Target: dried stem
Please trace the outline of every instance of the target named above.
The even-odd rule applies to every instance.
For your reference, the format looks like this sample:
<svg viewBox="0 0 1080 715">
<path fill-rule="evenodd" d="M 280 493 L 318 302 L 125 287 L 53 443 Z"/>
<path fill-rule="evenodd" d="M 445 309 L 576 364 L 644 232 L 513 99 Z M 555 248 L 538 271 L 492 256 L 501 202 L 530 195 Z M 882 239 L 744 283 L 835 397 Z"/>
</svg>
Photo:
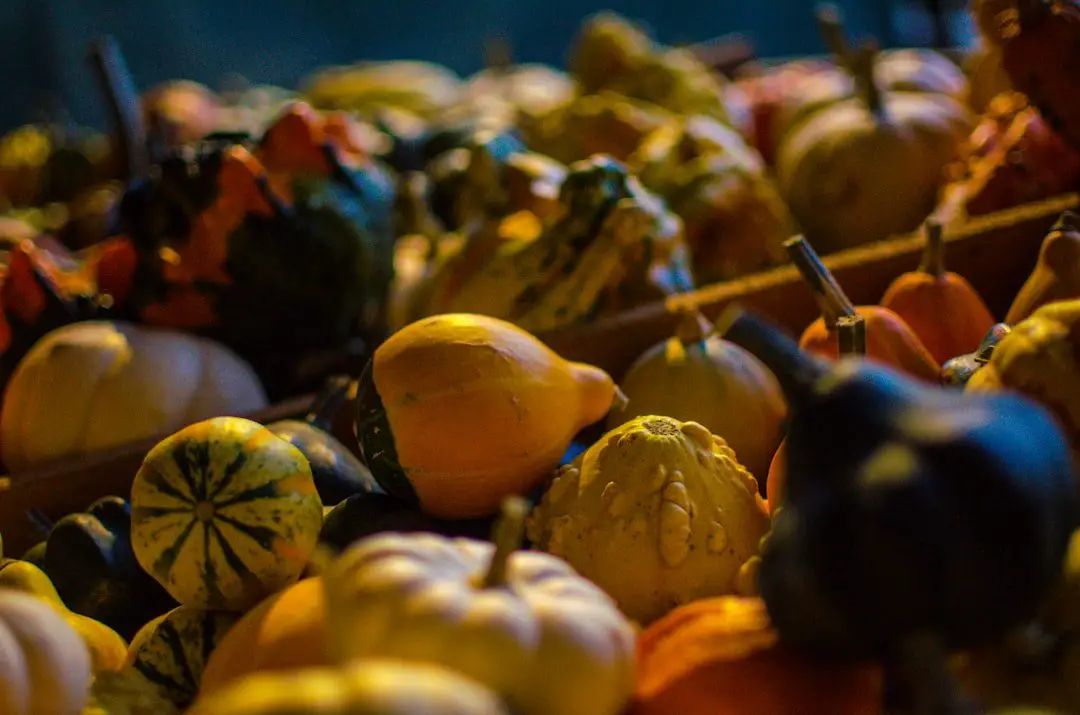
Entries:
<svg viewBox="0 0 1080 715">
<path fill-rule="evenodd" d="M 130 180 L 146 177 L 149 167 L 146 130 L 143 123 L 141 106 L 138 94 L 117 42 L 112 37 L 102 37 L 91 43 L 89 54 L 90 61 L 103 90 L 116 132 L 117 148 L 121 153 Z"/>
<path fill-rule="evenodd" d="M 824 4 L 819 6 L 816 13 L 819 30 L 827 48 L 834 57 L 837 65 L 850 72 L 853 67 L 852 54 L 846 38 L 841 10 L 834 4 Z"/>
<path fill-rule="evenodd" d="M 482 588 L 498 588 L 506 585 L 509 557 L 521 547 L 525 529 L 525 522 L 528 512 L 528 503 L 524 498 L 514 496 L 504 500 L 501 509 L 501 514 L 494 527 L 492 538 L 495 548 L 487 571 L 482 582 Z"/>
<path fill-rule="evenodd" d="M 885 112 L 884 97 L 875 77 L 875 70 L 879 49 L 875 42 L 866 42 L 854 56 L 853 67 L 853 75 L 860 95 L 872 115 L 880 120 L 884 118 Z"/>
<path fill-rule="evenodd" d="M 865 320 L 861 315 L 843 315 L 836 321 L 835 326 L 838 342 L 838 352 L 840 357 L 851 356 L 865 356 L 867 351 L 866 338 L 866 325 Z"/>
<path fill-rule="evenodd" d="M 840 317 L 856 315 L 855 308 L 809 243 L 801 236 L 797 236 L 785 242 L 784 246 L 790 258 L 799 271 L 804 281 L 810 288 L 822 314 L 824 320 L 830 331 L 834 329 Z"/>
<path fill-rule="evenodd" d="M 925 225 L 925 241 L 922 259 L 920 265 L 919 270 L 937 278 L 942 277 L 945 273 L 945 244 L 943 227 L 941 223 L 935 220 L 928 220 Z"/>
<path fill-rule="evenodd" d="M 682 307 L 679 312 L 679 320 L 675 333 L 676 338 L 685 346 L 703 343 L 715 330 L 714 326 L 696 309 L 692 307 Z"/>
</svg>

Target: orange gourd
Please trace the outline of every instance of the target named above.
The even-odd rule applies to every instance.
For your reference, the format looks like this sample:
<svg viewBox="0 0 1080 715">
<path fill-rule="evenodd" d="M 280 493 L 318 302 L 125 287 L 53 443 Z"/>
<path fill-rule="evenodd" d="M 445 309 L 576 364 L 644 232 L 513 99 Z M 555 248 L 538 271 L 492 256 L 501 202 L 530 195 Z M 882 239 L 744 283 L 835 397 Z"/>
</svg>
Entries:
<svg viewBox="0 0 1080 715">
<path fill-rule="evenodd" d="M 923 258 L 918 270 L 902 274 L 889 285 L 881 301 L 881 306 L 891 310 L 908 324 L 936 361 L 942 363 L 952 358 L 973 352 L 996 322 L 988 307 L 970 283 L 959 274 L 945 270 L 945 245 L 941 224 L 929 221 L 925 227 L 925 244 Z"/>
<path fill-rule="evenodd" d="M 845 715 L 877 715 L 881 709 L 881 671 L 872 666 L 830 664 L 795 653 L 779 643 L 776 631 L 772 628 L 765 605 L 760 599 L 729 596 L 703 600 L 678 608 L 648 628 L 639 638 L 637 682 L 628 715 Z"/>
<path fill-rule="evenodd" d="M 323 581 L 318 577 L 305 579 L 268 598 L 246 614 L 230 628 L 211 654 L 203 672 L 200 684 L 200 697 L 224 689 L 242 678 L 257 673 L 288 671 L 325 666 L 329 664 L 327 653 Z"/>
<path fill-rule="evenodd" d="M 774 456 L 769 468 L 766 487 L 767 502 L 771 513 L 775 513 L 781 504 L 786 484 L 786 439 L 781 443 Z"/>
<path fill-rule="evenodd" d="M 1011 326 L 1026 320 L 1041 307 L 1049 303 L 1074 299 L 1080 297 L 1080 216 L 1070 211 L 1060 217 L 1043 241 L 1036 266 L 1015 298 L 1004 321 Z"/>
<path fill-rule="evenodd" d="M 854 307 L 823 263 L 803 237 L 799 236 L 784 243 L 789 255 L 813 293 L 823 316 L 807 327 L 800 338 L 799 345 L 803 350 L 832 359 L 837 359 L 840 353 L 836 327 L 837 320 L 845 316 L 860 316 L 865 322 L 866 352 L 867 359 L 882 363 L 925 381 L 938 384 L 940 367 L 920 339 L 901 317 L 890 309 L 878 306 L 864 306 Z"/>
</svg>

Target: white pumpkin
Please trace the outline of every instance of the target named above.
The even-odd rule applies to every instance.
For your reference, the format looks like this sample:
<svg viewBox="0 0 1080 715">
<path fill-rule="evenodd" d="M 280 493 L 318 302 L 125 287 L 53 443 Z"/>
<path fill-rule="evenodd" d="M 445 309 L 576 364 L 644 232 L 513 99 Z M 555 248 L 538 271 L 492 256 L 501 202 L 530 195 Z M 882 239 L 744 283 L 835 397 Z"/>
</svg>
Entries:
<svg viewBox="0 0 1080 715">
<path fill-rule="evenodd" d="M 425 664 L 373 659 L 357 662 L 340 669 L 327 668 L 255 674 L 242 679 L 227 689 L 199 701 L 187 715 L 300 715 L 304 713 L 318 713 L 322 715 L 508 715 L 508 711 L 497 696 L 486 688 L 447 669 Z"/>
<path fill-rule="evenodd" d="M 78 715 L 88 701 L 92 677 L 90 656 L 81 638 L 51 605 L 35 597 L 11 591 L 0 591 L 0 712 L 4 715 Z"/>
<path fill-rule="evenodd" d="M 504 512 L 498 549 L 485 542 L 426 534 L 382 534 L 362 540 L 341 555 L 324 573 L 330 657 L 332 662 L 343 663 L 365 658 L 381 657 L 439 664 L 456 670 L 499 693 L 519 715 L 617 715 L 626 703 L 633 689 L 635 639 L 632 626 L 602 591 L 575 573 L 564 561 L 540 552 L 513 552 L 521 538 L 526 505 L 516 498 Z"/>
<path fill-rule="evenodd" d="M 194 422 L 222 415 L 244 415 L 267 406 L 266 394 L 251 367 L 229 349 L 215 342 L 180 332 L 147 328 L 130 324 L 93 321 L 61 327 L 40 339 L 19 363 L 6 387 L 0 419 L 0 443 L 7 468 L 14 471 L 67 455 L 99 450 L 175 431 Z"/>
</svg>

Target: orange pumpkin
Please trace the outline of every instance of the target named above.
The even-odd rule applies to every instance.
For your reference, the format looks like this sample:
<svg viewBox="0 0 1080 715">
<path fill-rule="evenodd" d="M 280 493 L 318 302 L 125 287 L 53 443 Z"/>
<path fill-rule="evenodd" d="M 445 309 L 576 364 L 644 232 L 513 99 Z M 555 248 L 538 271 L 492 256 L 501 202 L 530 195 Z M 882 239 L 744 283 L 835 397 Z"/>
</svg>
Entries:
<svg viewBox="0 0 1080 715">
<path fill-rule="evenodd" d="M 643 632 L 638 643 L 638 670 L 635 694 L 627 715 L 791 715 L 877 715 L 881 710 L 881 676 L 878 668 L 858 665 L 835 665 L 804 657 L 783 647 L 770 623 L 765 605 L 760 599 L 729 596 L 698 601 L 673 611 Z"/>
<path fill-rule="evenodd" d="M 799 344 L 802 349 L 831 359 L 837 359 L 841 353 L 836 328 L 837 321 L 843 317 L 860 316 L 865 323 L 866 358 L 885 364 L 918 378 L 938 384 L 940 367 L 920 339 L 906 322 L 892 310 L 878 306 L 853 306 L 836 281 L 806 240 L 799 236 L 784 243 L 789 255 L 813 293 L 823 316 L 808 326 L 801 336 Z"/>
<path fill-rule="evenodd" d="M 942 363 L 954 357 L 974 352 L 996 321 L 981 297 L 968 281 L 958 274 L 945 269 L 945 244 L 941 224 L 929 221 L 925 227 L 925 244 L 923 258 L 918 270 L 902 274 L 889 285 L 881 301 L 881 306 L 890 310 L 903 319 L 919 338 L 935 360 Z"/>
</svg>

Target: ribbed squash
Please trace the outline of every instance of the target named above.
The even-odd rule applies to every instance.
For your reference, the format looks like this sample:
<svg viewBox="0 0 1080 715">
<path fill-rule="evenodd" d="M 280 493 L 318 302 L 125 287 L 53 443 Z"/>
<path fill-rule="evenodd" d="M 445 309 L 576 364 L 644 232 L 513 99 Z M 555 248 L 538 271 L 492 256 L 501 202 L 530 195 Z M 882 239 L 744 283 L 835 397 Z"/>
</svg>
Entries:
<svg viewBox="0 0 1080 715">
<path fill-rule="evenodd" d="M 134 638 L 129 650 L 127 666 L 137 671 L 155 686 L 163 696 L 180 709 L 186 709 L 195 699 L 208 657 L 228 630 L 239 617 L 233 613 L 181 606 L 148 623 Z"/>
<path fill-rule="evenodd" d="M 246 419 L 227 417 L 198 422 L 161 442 L 149 453 L 132 484 L 132 547 L 139 562 L 181 605 L 243 610 L 298 579 L 317 543 L 322 523 L 322 507 L 307 460 L 299 450 L 263 426 Z"/>
<path fill-rule="evenodd" d="M 608 373 L 591 366 L 565 361 L 529 333 L 505 321 L 479 315 L 448 314 L 417 321 L 397 332 L 379 347 L 360 378 L 356 432 L 369 469 L 387 492 L 422 508 L 428 514 L 444 518 L 469 518 L 495 514 L 505 496 L 528 493 L 557 466 L 575 434 L 605 416 L 618 392 Z"/>
</svg>

